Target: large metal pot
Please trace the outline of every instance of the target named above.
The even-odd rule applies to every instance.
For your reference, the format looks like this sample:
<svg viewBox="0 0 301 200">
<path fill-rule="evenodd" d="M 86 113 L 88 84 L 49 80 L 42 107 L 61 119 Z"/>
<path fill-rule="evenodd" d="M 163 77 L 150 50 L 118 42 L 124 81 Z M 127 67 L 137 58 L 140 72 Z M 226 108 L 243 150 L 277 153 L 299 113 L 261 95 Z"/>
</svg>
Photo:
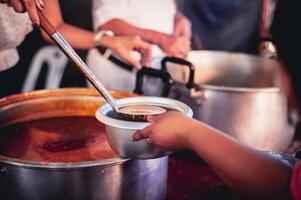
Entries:
<svg viewBox="0 0 301 200">
<path fill-rule="evenodd" d="M 162 61 L 162 72 L 169 72 L 174 81 L 173 88 L 169 96 L 187 104 L 193 109 L 194 117 L 214 127 L 223 131 L 245 143 L 255 148 L 265 150 L 274 150 L 281 151 L 288 147 L 292 140 L 294 129 L 294 124 L 289 114 L 286 99 L 275 84 L 277 77 L 277 68 L 278 64 L 275 60 L 265 59 L 250 55 L 224 52 L 204 51 L 193 51 L 189 53 L 187 61 L 175 58 L 164 58 Z M 135 91 L 141 91 L 139 83 Z"/>
<path fill-rule="evenodd" d="M 48 199 L 98 199 L 115 199 L 165 199 L 167 173 L 168 157 L 163 157 L 155 159 L 143 160 L 132 160 L 114 156 L 105 159 L 97 160 L 70 161 L 71 157 L 66 157 L 69 161 L 52 162 L 37 160 L 31 160 L 8 156 L 0 154 L 0 177 L 1 199 L 27 199 L 31 200 Z M 0 100 L 0 134 L 10 134 L 3 131 L 5 127 L 25 122 L 29 123 L 35 120 L 50 120 L 59 117 L 94 117 L 96 109 L 105 102 L 94 89 L 61 89 L 59 90 L 46 90 L 26 93 L 5 98 Z M 27 144 L 18 143 L 20 146 L 15 146 L 14 150 L 18 150 L 19 152 L 26 151 L 30 148 Z M 129 96 L 126 93 L 113 92 L 115 98 Z M 88 128 L 88 124 L 78 124 L 79 127 Z M 52 159 L 59 159 L 60 154 L 56 153 Z M 13 141 L 18 140 L 19 134 Z M 78 151 L 71 155 L 78 155 Z M 49 127 L 50 131 L 55 127 Z M 51 131 L 47 135 L 53 135 Z M 106 142 L 101 145 L 107 145 Z M 0 148 L 1 153 L 4 150 Z M 65 154 L 69 155 L 70 151 Z M 38 137 L 42 136 L 37 134 Z"/>
</svg>

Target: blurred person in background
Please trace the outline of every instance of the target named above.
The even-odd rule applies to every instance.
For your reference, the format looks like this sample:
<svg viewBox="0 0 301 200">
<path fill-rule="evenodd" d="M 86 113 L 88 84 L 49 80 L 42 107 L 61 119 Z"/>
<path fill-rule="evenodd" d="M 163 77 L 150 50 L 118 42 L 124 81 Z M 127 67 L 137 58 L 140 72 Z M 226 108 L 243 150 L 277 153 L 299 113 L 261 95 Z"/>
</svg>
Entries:
<svg viewBox="0 0 301 200">
<path fill-rule="evenodd" d="M 0 70 L 5 70 L 15 65 L 19 59 L 16 48 L 23 41 L 25 37 L 32 29 L 32 24 L 36 26 L 40 24 L 37 10 L 43 10 L 44 14 L 48 17 L 53 24 L 74 48 L 91 48 L 102 45 L 108 48 L 134 66 L 141 66 L 138 62 L 132 60 L 129 52 L 133 50 L 137 50 L 146 58 L 142 60 L 146 64 L 151 53 L 149 44 L 136 37 L 115 37 L 104 35 L 101 38 L 96 31 L 96 33 L 84 30 L 64 23 L 61 14 L 59 4 L 57 0 L 47 0 L 43 2 L 42 0 L 28 0 L 24 1 L 16 0 L 1 0 L 0 9 Z M 46 40 L 51 40 L 44 34 L 43 34 Z M 22 12 L 26 12 L 28 10 L 28 14 Z"/>
<path fill-rule="evenodd" d="M 219 50 L 252 53 L 256 53 L 258 49 L 258 39 L 259 25 L 263 1 L 259 0 L 245 1 L 247 0 L 230 0 L 226 1 L 222 0 L 178 0 L 179 9 L 188 17 L 192 24 L 192 45 L 194 49 Z"/>
<path fill-rule="evenodd" d="M 117 36 L 138 36 L 143 40 L 152 44 L 152 50 L 153 58 L 161 57 L 165 55 L 185 58 L 190 48 L 191 26 L 189 20 L 180 13 L 177 12 L 175 0 L 155 0 L 151 1 L 145 0 L 117 0 L 113 1 L 109 0 L 93 0 L 92 5 L 93 25 L 95 31 L 101 30 L 106 31 L 111 31 Z M 135 83 L 136 75 L 135 71 L 129 71 L 111 62 L 106 58 L 106 54 L 102 55 L 97 49 L 93 49 L 88 53 L 87 63 L 96 74 L 97 76 L 107 87 L 125 91 L 133 91 Z M 115 76 L 107 76 L 106 70 L 108 70 Z M 139 56 L 134 55 L 137 60 L 139 60 Z M 155 67 L 153 61 L 150 67 Z"/>
<path fill-rule="evenodd" d="M 138 37 L 122 37 L 109 35 L 101 33 L 98 31 L 93 32 L 65 23 L 62 17 L 58 0 L 44 0 L 45 4 L 44 13 L 48 18 L 57 30 L 63 35 L 73 48 L 80 49 L 88 49 L 95 48 L 101 45 L 110 49 L 114 53 L 135 67 L 139 67 L 142 64 L 147 64 L 149 60 L 151 53 L 150 46 L 147 42 L 143 41 Z M 132 58 L 130 54 L 131 51 L 136 51 L 140 53 L 144 59 L 142 59 L 140 63 Z M 50 41 L 47 35 L 43 34 L 44 38 Z"/>
</svg>

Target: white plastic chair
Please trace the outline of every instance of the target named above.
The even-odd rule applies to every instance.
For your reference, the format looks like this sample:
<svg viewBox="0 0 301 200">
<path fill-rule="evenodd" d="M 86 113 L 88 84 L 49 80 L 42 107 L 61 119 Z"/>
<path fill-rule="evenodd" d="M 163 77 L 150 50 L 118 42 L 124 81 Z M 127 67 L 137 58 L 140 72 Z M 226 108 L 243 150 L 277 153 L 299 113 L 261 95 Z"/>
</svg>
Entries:
<svg viewBox="0 0 301 200">
<path fill-rule="evenodd" d="M 47 71 L 45 84 L 44 88 L 47 89 L 52 89 L 59 88 L 63 75 L 66 66 L 68 61 L 67 57 L 56 47 L 51 45 L 48 45 L 38 50 L 38 51 L 34 56 L 29 68 L 29 71 L 26 77 L 22 88 L 22 92 L 26 92 L 34 90 L 43 65 L 46 64 L 48 69 Z"/>
</svg>

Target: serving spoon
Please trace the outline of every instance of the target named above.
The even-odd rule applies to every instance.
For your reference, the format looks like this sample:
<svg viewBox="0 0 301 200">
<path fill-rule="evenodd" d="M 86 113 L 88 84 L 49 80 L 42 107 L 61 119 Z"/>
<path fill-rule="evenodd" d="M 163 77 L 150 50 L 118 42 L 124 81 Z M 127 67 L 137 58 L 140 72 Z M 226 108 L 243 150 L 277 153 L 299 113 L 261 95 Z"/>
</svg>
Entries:
<svg viewBox="0 0 301 200">
<path fill-rule="evenodd" d="M 119 108 L 114 97 L 110 93 L 102 83 L 98 80 L 94 74 L 83 61 L 69 44 L 59 32 L 54 27 L 48 19 L 43 12 L 38 9 L 38 13 L 40 21 L 40 26 L 42 29 L 49 37 L 61 50 L 69 59 L 73 64 L 79 71 L 98 91 L 110 105 L 117 114 L 121 117 L 126 120 L 135 121 L 147 121 L 147 116 L 152 115 L 156 115 L 165 113 L 166 109 L 157 106 L 147 105 L 132 105 Z"/>
</svg>

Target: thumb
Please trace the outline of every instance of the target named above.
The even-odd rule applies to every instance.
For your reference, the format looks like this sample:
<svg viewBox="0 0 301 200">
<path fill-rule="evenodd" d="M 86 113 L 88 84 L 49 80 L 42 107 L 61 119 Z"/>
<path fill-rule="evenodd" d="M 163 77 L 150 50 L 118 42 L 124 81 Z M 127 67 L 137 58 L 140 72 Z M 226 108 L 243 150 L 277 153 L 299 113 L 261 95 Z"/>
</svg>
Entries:
<svg viewBox="0 0 301 200">
<path fill-rule="evenodd" d="M 25 0 L 27 1 L 23 1 L 25 7 L 29 16 L 29 17 L 33 23 L 34 24 L 38 24 L 39 26 L 40 22 L 39 17 L 37 11 L 37 7 L 35 3 L 35 0 Z"/>
<path fill-rule="evenodd" d="M 141 62 L 144 66 L 148 65 L 151 59 L 152 55 L 151 45 L 148 43 L 144 41 L 143 41 L 139 38 L 140 39 L 136 39 L 133 43 L 133 46 L 135 50 L 136 50 L 141 54 L 142 58 Z"/>
<path fill-rule="evenodd" d="M 147 121 L 151 123 L 154 123 L 156 119 L 156 116 L 150 115 L 147 116 Z"/>
</svg>

